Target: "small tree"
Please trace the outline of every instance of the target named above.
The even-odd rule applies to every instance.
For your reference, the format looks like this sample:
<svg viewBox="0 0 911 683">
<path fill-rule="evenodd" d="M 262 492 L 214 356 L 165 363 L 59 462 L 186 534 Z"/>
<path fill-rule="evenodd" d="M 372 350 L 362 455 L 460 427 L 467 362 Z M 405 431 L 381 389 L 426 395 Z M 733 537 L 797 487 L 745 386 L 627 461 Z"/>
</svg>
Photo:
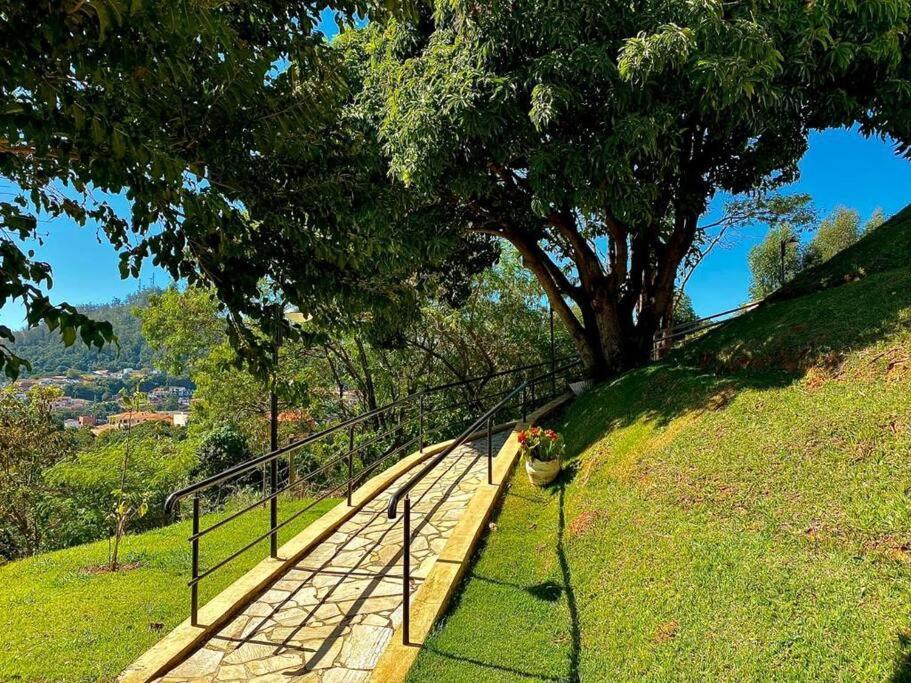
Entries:
<svg viewBox="0 0 911 683">
<path fill-rule="evenodd" d="M 119 477 L 119 487 L 112 492 L 115 499 L 115 503 L 109 515 L 109 519 L 113 522 L 113 536 L 111 540 L 109 558 L 109 567 L 111 571 L 117 571 L 119 567 L 119 553 L 120 543 L 127 529 L 128 525 L 133 519 L 144 517 L 148 510 L 148 504 L 149 492 L 136 492 L 127 490 L 127 474 L 130 462 L 132 444 L 128 434 L 124 444 Z M 122 392 L 122 402 L 128 413 L 127 430 L 131 429 L 134 416 L 148 406 L 148 397 L 137 388 L 132 393 Z"/>
<path fill-rule="evenodd" d="M 821 224 L 812 240 L 808 246 L 804 256 L 804 266 L 806 267 L 827 261 L 841 251 L 857 242 L 861 235 L 860 215 L 856 210 L 840 207 L 828 217 Z"/>
<path fill-rule="evenodd" d="M 748 261 L 752 279 L 749 289 L 750 297 L 755 300 L 765 298 L 789 280 L 793 279 L 802 268 L 805 260 L 804 252 L 799 243 L 796 232 L 790 225 L 784 224 L 769 231 L 763 242 L 756 246 L 749 252 Z M 782 269 L 782 253 L 784 256 Z"/>
<path fill-rule="evenodd" d="M 863 231 L 865 235 L 870 233 L 886 222 L 887 218 L 884 212 L 881 208 L 877 208 L 864 225 Z"/>
<path fill-rule="evenodd" d="M 679 326 L 695 322 L 698 318 L 693 305 L 691 297 L 685 292 L 681 290 L 677 295 L 672 318 L 673 326 Z"/>
</svg>

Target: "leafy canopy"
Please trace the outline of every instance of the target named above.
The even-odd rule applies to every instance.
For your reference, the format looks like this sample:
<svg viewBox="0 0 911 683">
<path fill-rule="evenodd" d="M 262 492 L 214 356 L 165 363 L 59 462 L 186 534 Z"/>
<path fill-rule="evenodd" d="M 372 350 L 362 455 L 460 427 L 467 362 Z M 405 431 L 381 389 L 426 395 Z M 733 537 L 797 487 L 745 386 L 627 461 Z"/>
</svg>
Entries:
<svg viewBox="0 0 911 683">
<path fill-rule="evenodd" d="M 795 179 L 810 130 L 858 124 L 864 135 L 893 135 L 902 153 L 911 152 L 911 72 L 907 28 L 911 5 L 907 0 L 868 2 L 816 1 L 745 2 L 653 0 L 632 3 L 472 2 L 446 0 L 428 4 L 418 21 L 378 21 L 358 36 L 363 62 L 363 102 L 392 175 L 421 199 L 425 214 L 445 217 L 424 229 L 441 234 L 489 235 L 513 242 L 544 287 L 589 365 L 616 369 L 641 359 L 661 318 L 670 314 L 678 269 L 700 234 L 699 217 L 718 190 L 736 194 L 767 190 Z M 607 243 L 606 256 L 596 246 Z"/>
<path fill-rule="evenodd" d="M 81 226 L 92 222 L 121 254 L 121 275 L 136 275 L 147 258 L 166 269 L 175 278 L 215 285 L 220 301 L 231 311 L 236 335 L 243 336 L 243 316 L 262 316 L 269 306 L 259 288 L 260 281 L 283 267 L 282 244 L 269 239 L 243 205 L 256 206 L 255 198 L 241 196 L 233 181 L 262 174 L 274 178 L 284 150 L 297 154 L 303 167 L 319 158 L 320 126 L 335 119 L 335 103 L 345 90 L 314 26 L 327 2 L 308 0 L 214 3 L 203 0 L 63 0 L 59 2 L 0 1 L 0 177 L 14 190 L 12 199 L 0 201 L 0 307 L 17 299 L 25 306 L 28 327 L 44 323 L 69 347 L 78 339 L 97 348 L 115 340 L 111 324 L 93 321 L 67 303 L 53 303 L 44 291 L 52 285 L 52 266 L 39 260 L 28 244 L 39 239 L 38 220 L 67 216 Z M 13 378 L 26 361 L 10 349 L 13 331 L 0 325 L 0 368 Z M 377 5 L 363 0 L 341 0 L 331 5 L 345 16 L 396 8 L 394 0 Z M 123 192 L 130 201 L 129 216 L 118 215 L 107 198 Z"/>
</svg>

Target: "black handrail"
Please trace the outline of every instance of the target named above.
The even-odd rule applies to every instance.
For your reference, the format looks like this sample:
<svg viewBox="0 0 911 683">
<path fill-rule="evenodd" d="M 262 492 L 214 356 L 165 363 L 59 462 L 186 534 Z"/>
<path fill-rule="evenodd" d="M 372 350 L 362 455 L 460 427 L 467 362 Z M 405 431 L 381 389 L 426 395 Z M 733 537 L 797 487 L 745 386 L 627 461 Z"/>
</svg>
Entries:
<svg viewBox="0 0 911 683">
<path fill-rule="evenodd" d="M 270 556 L 277 557 L 278 532 L 320 502 L 347 487 L 347 504 L 352 506 L 352 490 L 367 476 L 378 469 L 392 457 L 415 445 L 423 452 L 427 430 L 426 418 L 445 409 L 452 411 L 471 405 L 479 405 L 492 398 L 501 396 L 504 392 L 494 391 L 480 396 L 482 387 L 472 388 L 473 399 L 465 403 L 450 403 L 439 407 L 426 405 L 443 391 L 483 381 L 485 385 L 494 379 L 525 372 L 527 377 L 532 371 L 550 365 L 550 371 L 544 375 L 530 378 L 524 383 L 531 387 L 531 401 L 535 401 L 535 384 L 549 378 L 556 389 L 556 377 L 579 364 L 575 361 L 558 369 L 557 360 L 548 361 L 497 372 L 485 377 L 476 377 L 422 390 L 365 413 L 353 417 L 287 445 L 233 466 L 172 493 L 165 502 L 165 510 L 170 513 L 182 499 L 193 496 L 192 534 L 187 538 L 191 545 L 191 623 L 196 624 L 198 613 L 198 585 L 202 580 L 266 539 L 270 539 Z M 258 469 L 271 465 L 269 489 L 254 501 L 243 506 L 205 528 L 201 528 L 200 494 L 209 488 Z M 205 536 L 268 502 L 271 511 L 269 529 L 202 572 L 200 566 L 200 541 Z M 309 483 L 318 475 L 330 473 L 334 467 L 347 463 L 347 479 L 326 488 L 313 500 L 279 524 L 277 517 L 277 503 L 279 495 Z M 317 468 L 298 479 L 293 478 L 292 452 L 347 429 L 348 447 L 345 452 L 320 463 Z M 391 413 L 386 419 L 395 425 L 355 445 L 355 427 Z M 364 449 L 376 446 L 391 437 L 392 443 L 377 457 L 364 460 Z M 289 456 L 288 480 L 280 486 L 276 477 L 281 456 Z M 361 454 L 361 471 L 354 472 L 354 453 Z M 524 417 L 528 404 L 528 396 L 523 394 L 522 411 Z M 515 390 L 497 405 L 501 407 L 515 394 Z M 438 432 L 441 425 L 437 423 L 430 427 L 430 432 Z M 488 480 L 490 475 L 490 456 L 488 456 Z M 377 420 L 377 432 L 381 427 L 381 422 Z M 417 436 L 413 432 L 417 420 Z M 417 414 L 408 412 L 417 408 Z"/>
<path fill-rule="evenodd" d="M 406 403 L 412 402 L 419 394 L 412 394 L 362 415 L 355 416 L 333 426 L 317 432 L 285 446 L 233 466 L 221 472 L 196 482 L 170 494 L 165 501 L 165 511 L 171 514 L 176 503 L 192 494 L 201 492 L 237 475 L 253 470 L 301 447 L 305 446 L 346 428 L 350 428 L 381 415 Z"/>
<path fill-rule="evenodd" d="M 762 302 L 760 301 L 754 301 L 739 307 L 723 311 L 676 326 L 672 328 L 666 333 L 659 333 L 656 337 L 656 342 L 666 341 L 672 338 L 696 332 L 711 326 L 727 322 L 726 320 L 713 323 L 706 325 L 706 323 L 720 317 L 754 309 Z"/>
<path fill-rule="evenodd" d="M 522 420 L 527 420 L 528 400 L 528 391 L 531 387 L 532 403 L 536 400 L 534 387 L 539 383 L 550 380 L 552 393 L 556 396 L 556 376 L 580 364 L 578 360 L 559 369 L 553 362 L 548 373 L 527 379 L 511 390 L 499 401 L 480 416 L 438 454 L 430 459 L 392 494 L 387 505 L 387 515 L 389 519 L 395 519 L 399 502 L 403 501 L 402 598 L 402 638 L 405 645 L 410 644 L 411 542 L 411 490 L 455 450 L 478 433 L 486 422 L 487 456 L 487 485 L 493 485 L 493 460 L 492 437 L 494 416 L 521 393 L 522 397 L 521 406 Z"/>
<path fill-rule="evenodd" d="M 482 425 L 499 411 L 521 391 L 524 391 L 530 384 L 526 380 L 516 387 L 499 402 L 480 417 L 458 436 L 442 451 L 432 458 L 393 493 L 387 506 L 387 516 L 391 519 L 395 519 L 398 503 L 411 489 L 443 460 L 466 441 L 469 437 L 478 432 Z"/>
<path fill-rule="evenodd" d="M 307 436 L 285 446 L 233 466 L 221 472 L 210 476 L 171 493 L 165 500 L 165 512 L 171 514 L 179 501 L 239 475 L 259 468 L 292 451 L 315 442 L 325 437 L 345 429 L 354 427 L 366 421 L 374 419 L 392 410 L 412 403 L 416 400 L 446 390 L 484 380 L 489 380 L 550 365 L 549 361 L 496 372 L 486 376 L 478 376 L 425 389 L 408 395 L 370 411 L 347 419 L 333 426 Z M 562 357 L 555 362 L 561 362 L 571 357 Z"/>
</svg>

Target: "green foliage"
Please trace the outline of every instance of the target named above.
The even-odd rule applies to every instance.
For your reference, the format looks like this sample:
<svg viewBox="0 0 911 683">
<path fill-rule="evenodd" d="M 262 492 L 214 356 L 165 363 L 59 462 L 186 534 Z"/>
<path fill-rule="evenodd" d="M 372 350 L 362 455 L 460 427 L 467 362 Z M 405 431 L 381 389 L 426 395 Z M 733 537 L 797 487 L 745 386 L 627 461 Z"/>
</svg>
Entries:
<svg viewBox="0 0 911 683">
<path fill-rule="evenodd" d="M 66 457 L 73 446 L 69 437 L 52 417 L 51 402 L 60 395 L 58 390 L 38 387 L 30 391 L 25 399 L 17 397 L 12 387 L 0 389 L 0 557 L 11 558 L 35 553 L 54 546 L 65 522 L 52 484 L 46 477 L 46 469 Z"/>
<path fill-rule="evenodd" d="M 228 468 L 249 459 L 252 455 L 250 448 L 244 436 L 229 425 L 224 424 L 215 427 L 202 437 L 197 448 L 197 457 L 198 463 L 193 477 L 201 479 L 222 472 Z"/>
<path fill-rule="evenodd" d="M 144 338 L 149 340 L 155 349 L 154 360 L 157 366 L 175 375 L 183 375 L 213 347 L 225 341 L 225 323 L 219 313 L 217 300 L 211 290 L 195 287 L 181 291 L 173 286 L 149 297 L 147 306 L 136 308 L 134 312 L 140 323 L 141 332 Z"/>
<path fill-rule="evenodd" d="M 674 326 L 679 326 L 695 322 L 698 318 L 693 305 L 691 297 L 685 291 L 679 291 L 675 301 L 673 317 L 672 321 Z"/>
<path fill-rule="evenodd" d="M 255 208 L 253 197 L 244 197 L 237 186 L 255 175 L 271 179 L 287 150 L 307 153 L 344 90 L 334 59 L 313 29 L 326 5 L 319 0 L 215 4 L 193 0 L 166 2 L 99 0 L 38 3 L 1 1 L 0 66 L 0 175 L 14 190 L 12 201 L 0 202 L 0 306 L 17 299 L 25 306 L 29 328 L 44 323 L 69 347 L 78 339 L 95 348 L 115 340 L 111 325 L 89 319 L 70 305 L 53 303 L 42 290 L 52 284 L 50 265 L 37 260 L 27 242 L 38 239 L 37 219 L 67 218 L 81 226 L 92 222 L 121 255 L 121 275 L 136 277 L 143 261 L 151 257 L 179 280 L 214 284 L 221 300 L 232 308 L 238 335 L 243 333 L 241 314 L 264 315 L 269 307 L 258 288 L 284 247 L 260 235 L 261 216 L 244 211 L 242 199 Z M 347 17 L 383 14 L 384 9 L 397 9 L 398 1 L 341 0 L 332 7 Z M 26 361 L 0 342 L 0 368 L 14 377 Z M 129 216 L 119 215 L 105 197 L 123 193 L 130 202 Z M 13 331 L 0 326 L 0 341 L 14 342 Z M 307 168 L 318 156 L 301 162 Z"/>
<path fill-rule="evenodd" d="M 840 207 L 822 222 L 807 249 L 805 260 L 805 265 L 814 265 L 828 260 L 838 253 L 856 243 L 861 235 L 861 226 L 859 213 L 855 210 Z"/>
<path fill-rule="evenodd" d="M 866 222 L 863 229 L 864 234 L 868 234 L 879 227 L 887 221 L 887 217 L 881 208 L 877 208 Z"/>
<path fill-rule="evenodd" d="M 185 483 L 197 465 L 196 446 L 193 440 L 186 439 L 183 430 L 158 423 L 145 423 L 126 430 L 112 430 L 100 436 L 92 446 L 53 466 L 45 475 L 60 491 L 71 511 L 71 531 L 68 544 L 90 541 L 107 536 L 113 530 L 108 514 L 120 504 L 120 490 L 141 496 L 147 493 L 149 513 L 136 523 L 140 529 L 148 529 L 167 521 L 163 511 L 164 500 L 169 493 Z"/>
<path fill-rule="evenodd" d="M 146 307 L 150 299 L 157 296 L 157 290 L 147 289 L 130 296 L 123 301 L 117 300 L 104 304 L 92 304 L 80 306 L 79 310 L 94 320 L 109 323 L 118 341 L 117 345 L 109 345 L 99 349 L 77 344 L 68 346 L 61 345 L 54 331 L 42 325 L 16 333 L 16 342 L 10 347 L 17 355 L 28 358 L 31 368 L 27 374 L 38 375 L 77 371 L 88 372 L 100 369 L 115 371 L 127 368 L 147 368 L 151 366 L 152 353 L 142 333 L 134 311 Z M 120 391 L 119 385 L 113 393 Z"/>
<path fill-rule="evenodd" d="M 363 82 L 361 101 L 395 180 L 405 184 L 436 234 L 493 236 L 513 244 L 542 285 L 593 374 L 605 375 L 645 360 L 654 331 L 672 312 L 675 276 L 701 234 L 699 219 L 714 194 L 766 192 L 794 179 L 811 130 L 858 123 L 865 134 L 892 134 L 903 154 L 911 151 L 911 100 L 906 27 L 911 11 L 908 0 L 879 3 L 736 3 L 651 1 L 605 6 L 601 3 L 486 3 L 483 12 L 470 2 L 436 2 L 415 21 L 376 22 L 356 36 L 344 36 L 338 45 L 360 63 L 354 87 Z M 607 241 L 606 260 L 590 247 L 595 240 Z M 388 213 L 390 226 L 401 217 Z"/>
<path fill-rule="evenodd" d="M 748 257 L 748 262 L 751 274 L 751 282 L 749 288 L 749 295 L 752 301 L 762 299 L 778 289 L 785 283 L 794 278 L 805 265 L 805 251 L 800 244 L 797 234 L 790 225 L 785 224 L 775 228 L 770 229 L 764 241 L 750 250 Z"/>
</svg>

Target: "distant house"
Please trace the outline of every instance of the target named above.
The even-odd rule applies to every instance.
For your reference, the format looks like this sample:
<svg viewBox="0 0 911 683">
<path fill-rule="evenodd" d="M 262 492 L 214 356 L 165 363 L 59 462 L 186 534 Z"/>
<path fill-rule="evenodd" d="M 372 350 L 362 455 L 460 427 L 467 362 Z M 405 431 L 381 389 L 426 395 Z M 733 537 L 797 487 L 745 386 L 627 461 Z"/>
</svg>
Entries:
<svg viewBox="0 0 911 683">
<path fill-rule="evenodd" d="M 97 417 L 90 415 L 84 415 L 78 417 L 78 425 L 81 427 L 94 427 L 97 423 Z"/>
<path fill-rule="evenodd" d="M 79 419 L 66 419 L 63 424 L 65 429 L 76 429 L 80 427 Z"/>
<path fill-rule="evenodd" d="M 147 422 L 160 422 L 172 424 L 174 419 L 170 413 L 145 411 L 138 411 L 115 414 L 108 417 L 108 423 L 119 429 L 126 429 Z"/>
<path fill-rule="evenodd" d="M 158 422 L 171 424 L 175 426 L 186 426 L 189 420 L 189 413 L 181 412 L 166 412 L 139 411 L 131 413 L 128 412 L 116 414 L 109 416 L 108 423 L 111 428 L 126 429 L 147 422 Z"/>
<path fill-rule="evenodd" d="M 154 404 L 159 404 L 164 402 L 173 397 L 177 399 L 182 404 L 188 404 L 190 396 L 190 392 L 186 387 L 178 386 L 163 386 L 152 389 L 149 393 L 149 400 Z"/>
<path fill-rule="evenodd" d="M 65 409 L 82 409 L 87 407 L 90 402 L 86 399 L 76 398 L 64 396 L 56 399 L 51 403 L 52 408 L 60 410 Z"/>
</svg>

